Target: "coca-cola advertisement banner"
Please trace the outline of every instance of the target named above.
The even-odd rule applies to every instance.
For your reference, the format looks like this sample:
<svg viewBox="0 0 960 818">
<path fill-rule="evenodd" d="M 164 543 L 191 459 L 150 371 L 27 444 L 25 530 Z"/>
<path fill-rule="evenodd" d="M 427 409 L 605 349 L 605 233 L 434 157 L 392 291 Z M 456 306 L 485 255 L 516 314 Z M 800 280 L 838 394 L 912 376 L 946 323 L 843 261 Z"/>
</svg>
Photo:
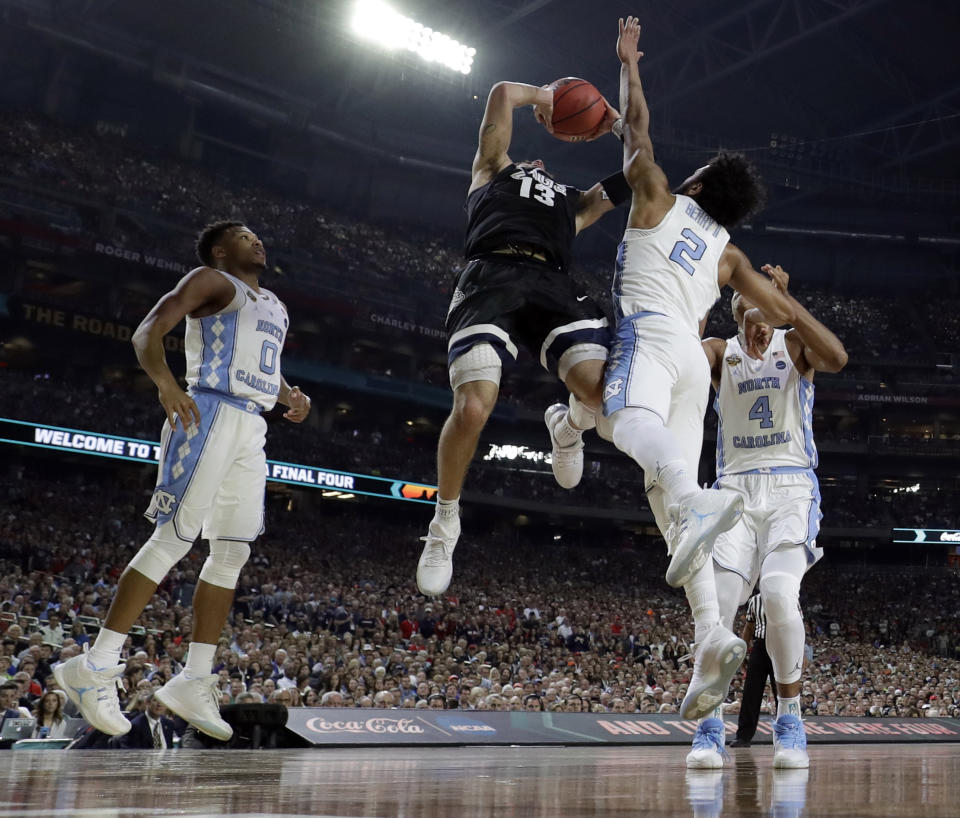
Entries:
<svg viewBox="0 0 960 818">
<path fill-rule="evenodd" d="M 491 745 L 664 744 L 688 744 L 696 729 L 696 723 L 669 714 L 559 713 L 447 710 L 386 710 L 378 711 L 336 708 L 290 708 L 286 728 L 315 745 L 398 745 L 479 744 Z M 960 720 L 933 718 L 914 719 L 810 717 L 804 721 L 809 743 L 915 742 L 960 742 Z M 772 734 L 772 721 L 760 721 L 754 743 L 770 743 Z M 737 730 L 736 718 L 725 720 L 728 736 Z"/>
</svg>

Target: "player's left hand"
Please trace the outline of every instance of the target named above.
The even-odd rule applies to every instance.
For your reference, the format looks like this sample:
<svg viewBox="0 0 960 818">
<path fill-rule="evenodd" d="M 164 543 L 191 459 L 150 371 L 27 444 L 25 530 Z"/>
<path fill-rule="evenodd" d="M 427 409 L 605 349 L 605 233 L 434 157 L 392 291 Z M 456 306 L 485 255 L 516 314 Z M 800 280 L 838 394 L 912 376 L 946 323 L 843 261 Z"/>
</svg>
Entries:
<svg viewBox="0 0 960 818">
<path fill-rule="evenodd" d="M 295 423 L 299 423 L 306 419 L 309 414 L 312 402 L 310 398 L 297 387 L 292 387 L 287 398 L 288 411 L 283 414 L 284 418 Z"/>
<path fill-rule="evenodd" d="M 761 266 L 761 270 L 769 276 L 774 286 L 784 295 L 788 295 L 789 274 L 779 265 L 774 266 L 769 264 Z"/>
<path fill-rule="evenodd" d="M 606 112 L 604 118 L 593 133 L 583 139 L 583 141 L 591 141 L 611 132 L 613 125 L 621 116 L 619 112 L 604 98 L 604 103 L 606 106 Z"/>
</svg>

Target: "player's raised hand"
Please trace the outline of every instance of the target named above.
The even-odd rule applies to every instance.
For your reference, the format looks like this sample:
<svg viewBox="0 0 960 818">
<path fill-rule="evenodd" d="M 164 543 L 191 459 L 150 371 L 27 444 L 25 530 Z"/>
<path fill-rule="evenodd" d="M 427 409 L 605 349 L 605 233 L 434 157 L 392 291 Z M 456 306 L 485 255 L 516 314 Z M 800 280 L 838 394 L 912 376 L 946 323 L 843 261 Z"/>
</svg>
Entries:
<svg viewBox="0 0 960 818">
<path fill-rule="evenodd" d="M 178 418 L 184 433 L 188 427 L 201 422 L 201 415 L 198 407 L 194 400 L 175 383 L 159 388 L 159 399 L 166 413 L 168 421 L 172 429 L 176 429 Z"/>
<path fill-rule="evenodd" d="M 312 403 L 310 398 L 297 387 L 292 387 L 289 392 L 287 399 L 288 410 L 283 415 L 284 418 L 292 422 L 299 423 L 306 419 L 309 414 Z"/>
<path fill-rule="evenodd" d="M 538 94 L 538 101 L 533 105 L 533 110 L 535 118 L 551 135 L 554 131 L 552 122 L 553 110 L 553 94 L 554 88 L 553 84 L 542 85 Z"/>
<path fill-rule="evenodd" d="M 764 272 L 770 277 L 773 284 L 782 294 L 787 295 L 788 293 L 789 274 L 779 265 L 775 266 L 767 264 L 760 268 Z"/>
<path fill-rule="evenodd" d="M 637 50 L 638 41 L 640 33 L 640 26 L 638 18 L 629 15 L 625 22 L 623 18 L 619 18 L 619 34 L 617 44 L 617 56 L 623 64 L 636 64 L 644 53 Z"/>
</svg>

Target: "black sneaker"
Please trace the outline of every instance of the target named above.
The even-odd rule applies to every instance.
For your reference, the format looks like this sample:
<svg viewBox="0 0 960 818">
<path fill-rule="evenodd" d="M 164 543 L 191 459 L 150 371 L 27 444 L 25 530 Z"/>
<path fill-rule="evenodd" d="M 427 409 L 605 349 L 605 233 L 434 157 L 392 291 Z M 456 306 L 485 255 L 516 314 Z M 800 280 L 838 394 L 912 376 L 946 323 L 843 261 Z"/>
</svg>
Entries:
<svg viewBox="0 0 960 818">
<path fill-rule="evenodd" d="M 732 748 L 747 748 L 751 747 L 751 741 L 739 738 L 735 738 L 728 746 Z"/>
</svg>

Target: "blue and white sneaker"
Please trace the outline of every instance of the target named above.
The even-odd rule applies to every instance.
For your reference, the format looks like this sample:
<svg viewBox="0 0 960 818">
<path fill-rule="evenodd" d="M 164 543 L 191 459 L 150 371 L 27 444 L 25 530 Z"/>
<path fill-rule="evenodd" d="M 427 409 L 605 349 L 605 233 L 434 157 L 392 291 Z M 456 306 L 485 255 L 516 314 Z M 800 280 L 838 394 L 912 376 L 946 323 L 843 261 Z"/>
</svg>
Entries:
<svg viewBox="0 0 960 818">
<path fill-rule="evenodd" d="M 778 769 L 803 769 L 809 767 L 809 757 L 807 753 L 807 743 L 805 730 L 802 722 L 797 716 L 790 714 L 785 714 L 778 717 L 774 723 L 773 728 L 774 757 L 773 766 Z"/>
<path fill-rule="evenodd" d="M 666 582 L 673 587 L 683 587 L 705 563 L 710 556 L 717 537 L 734 526 L 742 515 L 743 501 L 739 494 L 726 490 L 705 489 L 677 506 L 671 513 L 676 515 L 677 525 L 667 542 L 671 547 L 671 561 L 666 574 Z"/>
<path fill-rule="evenodd" d="M 92 727 L 107 735 L 116 736 L 128 733 L 132 724 L 124 717 L 119 704 L 118 689 L 123 690 L 122 681 L 125 665 L 119 664 L 112 668 L 92 669 L 87 660 L 88 647 L 85 643 L 84 652 L 54 667 L 53 674 L 59 686 L 77 707 L 84 718 Z"/>
<path fill-rule="evenodd" d="M 685 758 L 688 769 L 717 769 L 722 768 L 723 764 L 725 736 L 725 729 L 723 721 L 718 718 L 711 717 L 703 720 L 698 724 L 692 743 L 692 749 Z"/>
</svg>

